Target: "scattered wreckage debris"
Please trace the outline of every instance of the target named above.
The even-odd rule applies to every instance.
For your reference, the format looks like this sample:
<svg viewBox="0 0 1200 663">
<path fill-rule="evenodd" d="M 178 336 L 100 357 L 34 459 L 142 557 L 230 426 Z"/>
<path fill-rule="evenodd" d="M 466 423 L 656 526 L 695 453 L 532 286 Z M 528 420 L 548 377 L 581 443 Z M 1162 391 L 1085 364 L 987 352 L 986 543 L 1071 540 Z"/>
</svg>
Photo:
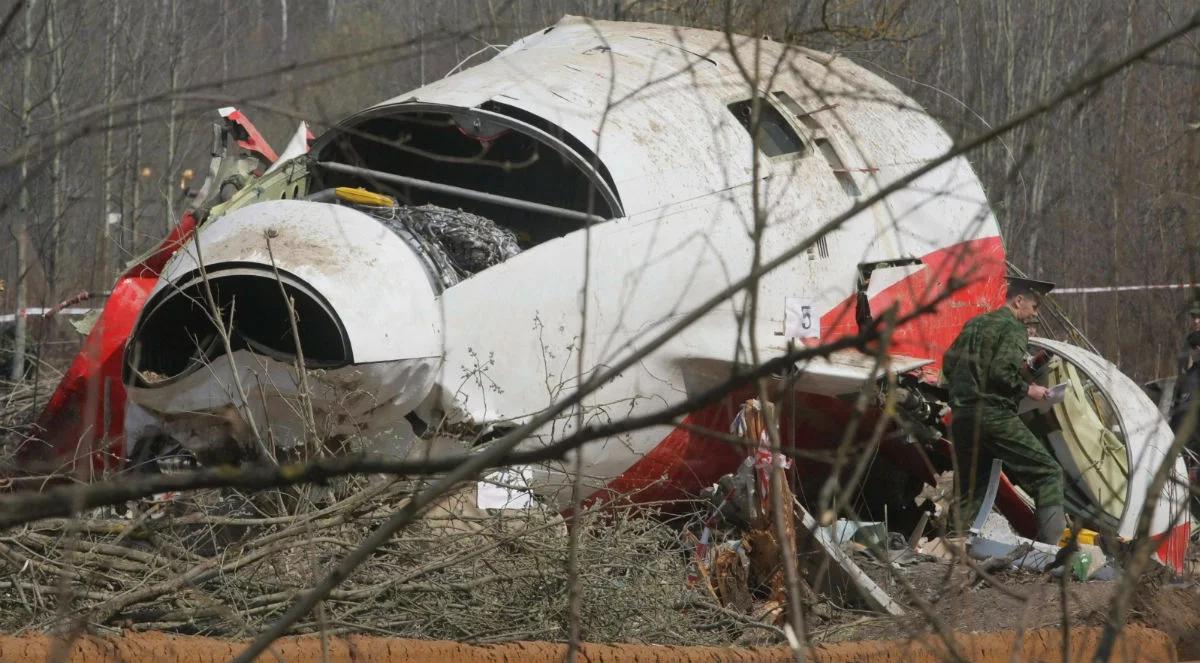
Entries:
<svg viewBox="0 0 1200 663">
<path fill-rule="evenodd" d="M 1113 579 L 1117 573 L 1117 567 L 1108 563 L 1108 557 L 1099 544 L 1099 534 L 1091 530 L 1066 528 L 1056 546 L 1016 535 L 1005 527 L 992 527 L 993 532 L 988 532 L 988 525 L 1003 472 L 1003 463 L 997 459 L 992 462 L 984 498 L 969 530 L 969 538 L 950 545 L 965 544 L 965 551 L 973 558 L 984 561 L 981 568 L 987 572 L 1009 567 L 1059 574 L 1071 571 L 1076 580 Z"/>
<path fill-rule="evenodd" d="M 888 531 L 885 522 L 860 522 L 841 518 L 822 527 L 785 485 L 786 520 L 802 527 L 805 534 L 795 540 L 808 548 L 799 589 L 809 610 L 826 609 L 822 604 L 831 599 L 836 608 L 862 606 L 894 617 L 906 614 L 899 601 L 883 588 L 899 588 L 892 575 L 906 576 L 910 566 L 939 561 L 969 566 L 977 577 L 969 585 L 991 579 L 989 575 L 1019 569 L 1054 575 L 1069 573 L 1077 581 L 1110 580 L 1120 575 L 1120 560 L 1101 547 L 1099 533 L 1089 530 L 1066 530 L 1058 545 L 1043 544 L 1015 534 L 993 509 L 1003 474 L 1000 462 L 994 461 L 984 500 L 966 538 L 924 537 L 930 514 L 923 513 L 910 535 Z M 704 493 L 711 510 L 698 537 L 691 538 L 696 553 L 691 581 L 726 608 L 778 627 L 786 623 L 782 576 L 778 571 L 778 548 L 770 514 L 774 505 L 765 476 L 771 465 L 770 442 L 766 429 L 771 403 L 764 407 L 754 398 L 744 403 L 734 420 L 731 432 L 745 440 L 749 453 L 736 472 L 723 477 Z M 860 563 L 868 563 L 875 574 L 866 573 Z"/>
<path fill-rule="evenodd" d="M 835 578 L 844 586 L 852 587 L 868 608 L 899 616 L 904 612 L 836 543 L 828 528 L 820 526 L 796 498 L 786 482 L 781 483 L 781 494 L 773 497 L 769 477 L 775 463 L 787 469 L 792 463 L 785 455 L 771 452 L 773 436 L 768 429 L 775 420 L 774 405 L 751 399 L 743 403 L 731 426 L 731 433 L 745 441 L 746 457 L 734 473 L 724 476 L 703 494 L 711 505 L 711 515 L 703 520 L 704 528 L 695 546 L 698 581 L 712 597 L 726 607 L 750 614 L 757 620 L 779 626 L 786 624 L 786 588 L 774 509 L 784 510 L 778 521 L 788 525 L 784 534 L 795 544 L 805 544 L 818 553 L 823 563 L 806 565 L 796 588 L 802 595 L 802 603 L 812 607 L 822 603 L 817 591 L 829 595 L 829 587 L 821 586 Z M 719 533 L 723 535 L 723 541 L 713 546 L 713 538 Z M 797 536 L 797 525 L 807 530 L 805 536 Z M 837 570 L 824 574 L 831 561 Z M 801 550 L 800 559 L 807 557 Z"/>
<path fill-rule="evenodd" d="M 725 257 L 740 258 L 751 249 L 742 224 L 754 187 L 728 186 L 731 173 L 751 172 L 756 144 L 736 118 L 757 93 L 740 79 L 719 32 L 567 19 L 506 49 L 496 60 L 366 110 L 311 142 L 302 126 L 280 160 L 240 111 L 223 108 L 208 179 L 170 237 L 121 276 L 97 324 L 40 418 L 42 437 L 21 450 L 27 469 L 67 468 L 81 479 L 132 469 L 165 470 L 164 455 L 202 464 L 253 460 L 265 439 L 286 450 L 312 438 L 331 450 L 385 443 L 398 455 L 423 450 L 453 429 L 474 432 L 454 444 L 476 446 L 569 393 L 583 318 L 578 293 L 589 294 L 588 341 L 600 348 L 637 348 L 647 330 L 670 328 L 678 312 L 710 307 L 693 328 L 681 328 L 654 354 L 618 356 L 582 369 L 588 376 L 628 361 L 604 386 L 604 399 L 637 417 L 719 385 L 739 367 L 728 352 L 743 342 L 741 323 L 707 302 L 730 286 Z M 848 348 L 794 367 L 775 379 L 783 447 L 807 450 L 837 449 L 852 421 L 886 425 L 865 493 L 875 493 L 871 521 L 921 523 L 892 550 L 892 533 L 815 517 L 787 491 L 773 500 L 820 560 L 806 577 L 810 605 L 839 586 L 875 610 L 897 616 L 903 608 L 855 559 L 909 564 L 929 517 L 913 498 L 938 477 L 924 461 L 945 456 L 945 398 L 935 383 L 939 358 L 965 319 L 1002 301 L 1003 247 L 985 196 L 965 159 L 929 172 L 926 190 L 954 188 L 955 196 L 925 196 L 910 186 L 911 228 L 886 227 L 864 263 L 862 239 L 880 233 L 870 212 L 847 218 L 840 232 L 793 254 L 759 282 L 772 303 L 758 308 L 759 345 L 770 359 L 788 358 L 798 345 L 851 338 L 892 305 L 897 315 L 946 299 L 944 307 L 890 331 L 891 354 L 881 358 Z M 750 456 L 702 431 L 727 429 L 746 393 L 692 411 L 678 429 L 640 428 L 586 460 L 588 504 L 612 493 L 655 503 L 678 503 L 717 483 L 715 513 L 738 530 L 726 542 L 698 536 L 696 574 L 716 603 L 765 625 L 782 624 L 781 578 L 763 474 L 778 461 L 761 450 L 763 427 L 743 420 Z M 1189 539 L 1184 490 L 1172 480 L 1158 497 L 1146 495 L 1156 469 L 1176 460 L 1169 457 L 1170 436 L 1153 406 L 1112 364 L 1071 345 L 1034 340 L 1052 359 L 1041 379 L 1071 386 L 1051 409 L 1031 412 L 1070 478 L 1068 504 L 1085 524 L 1130 539 L 1150 497 L 1158 499 L 1150 533 L 1162 542 L 1158 560 L 1180 570 Z M 879 163 L 878 182 L 896 182 L 951 142 L 943 131 L 893 87 L 843 58 L 823 62 L 798 52 L 763 102 L 782 149 L 830 177 L 800 177 L 779 192 L 777 213 L 793 214 L 797 225 L 816 228 L 860 199 L 854 162 Z M 607 83 L 641 81 L 658 68 L 690 73 L 656 91 L 607 109 Z M 572 481 L 561 465 L 536 466 L 528 484 L 540 499 L 560 507 Z M 1028 529 L 1030 508 L 1003 478 L 996 486 L 997 507 L 1021 534 Z M 552 80 L 526 86 L 511 73 L 523 65 L 557 78 L 583 102 L 565 115 Z M 207 582 L 224 565 L 182 557 L 169 561 Z M 792 467 L 796 484 L 829 475 L 831 464 L 811 462 Z M 131 601 L 112 588 L 88 587 L 93 607 Z M 255 615 L 271 615 L 293 595 L 277 585 Z M 589 54 L 596 45 L 616 44 L 626 56 L 602 66 Z M 745 41 L 744 57 L 783 55 L 778 43 Z M 836 123 L 805 111 L 831 97 L 839 99 Z M 866 556 L 843 550 L 848 530 L 859 529 Z M 538 445 L 569 429 L 560 419 L 527 443 Z M 235 562 L 249 565 L 272 555 L 258 548 Z M 176 626 L 184 604 L 154 617 Z M 873 155 L 840 148 L 861 136 Z M 574 267 L 595 249 L 594 274 Z M 795 238 L 770 236 L 763 246 L 790 246 Z M 690 241 L 707 214 L 706 242 Z M 849 405 L 860 394 L 872 403 L 865 413 Z M 732 85 L 749 98 L 729 104 Z M 941 283 L 966 284 L 959 290 L 939 293 Z M 714 54 L 695 71 L 697 52 Z M 839 89 L 813 90 L 812 79 Z M 671 118 L 668 131 L 649 119 Z M 820 135 L 822 150 L 804 149 Z M 690 48 L 663 48 L 666 39 Z"/>
<path fill-rule="evenodd" d="M 0 609 L 4 631 L 57 629 L 56 619 L 86 619 L 102 632 L 118 627 L 128 633 L 149 629 L 240 638 L 269 624 L 327 563 L 364 534 L 379 518 L 401 506 L 414 484 L 356 479 L 326 487 L 244 497 L 236 493 L 205 492 L 135 505 L 133 512 L 67 521 L 40 521 L 8 533 L 0 543 Z M 504 498 L 484 498 L 470 491 L 446 498 L 403 536 L 391 543 L 326 601 L 326 626 L 333 632 L 387 632 L 399 636 L 487 641 L 565 637 L 565 561 L 568 547 L 564 520 L 534 499 L 512 504 L 525 475 L 497 474 Z M 756 491 L 747 531 L 733 529 L 724 541 L 713 535 L 704 567 L 697 567 L 696 551 L 680 545 L 677 523 L 601 504 L 604 517 L 590 518 L 581 543 L 588 639 L 676 644 L 781 644 L 785 610 L 775 537 L 769 525 L 770 493 Z M 880 534 L 874 525 L 838 521 L 815 529 L 857 571 L 904 604 L 905 616 L 868 616 L 842 608 L 865 604 L 860 588 L 846 582 L 838 595 L 815 579 L 830 558 L 823 553 L 804 559 L 803 603 L 813 643 L 847 639 L 860 632 L 888 638 L 924 628 L 923 615 L 895 585 L 897 574 L 944 610 L 969 600 L 985 603 L 1004 597 L 990 588 L 945 583 L 951 568 L 972 574 L 957 555 L 942 563 L 920 554 L 915 560 L 878 554 Z M 753 452 L 742 481 L 758 489 L 758 454 Z M 1006 568 L 991 570 L 1009 581 L 1038 582 Z M 883 544 L 911 555 L 906 542 L 892 535 Z M 983 628 L 1022 625 L 993 615 Z M 716 505 L 706 501 L 702 518 L 720 530 L 728 528 L 708 520 Z M 71 599 L 68 610 L 60 607 L 64 574 Z M 321 620 L 302 622 L 295 632 L 320 630 Z M 1080 583 L 1076 586 L 1091 593 L 1115 583 Z M 793 502 L 801 542 L 805 537 L 801 507 Z M 858 653 L 886 650 L 866 644 Z M 478 508 L 481 499 L 497 508 Z M 746 503 L 734 493 L 730 502 Z"/>
<path fill-rule="evenodd" d="M 290 663 L 351 663 L 355 661 L 387 661 L 391 663 L 561 663 L 566 653 L 566 643 L 527 641 L 488 645 L 476 645 L 447 641 L 413 640 L 367 636 L 314 636 L 284 637 L 256 660 L 266 663 L 284 659 Z M 82 636 L 64 647 L 58 639 L 48 636 L 0 637 L 0 659 L 8 663 L 44 663 L 57 651 L 63 663 L 123 663 L 152 660 L 185 663 L 230 660 L 241 651 L 242 643 L 199 637 L 149 633 L 124 634 L 118 637 Z M 1081 662 L 1091 660 L 1100 638 L 1100 628 L 1073 628 L 1067 653 L 1062 651 L 1062 631 L 1051 629 L 956 636 L 956 643 L 969 663 L 1007 663 L 1012 660 Z M 658 663 L 793 663 L 797 653 L 788 647 L 750 648 L 587 643 L 581 644 L 580 660 L 608 663 L 633 663 L 652 660 Z M 945 644 L 928 637 L 921 640 L 871 641 L 818 646 L 804 651 L 804 660 L 816 663 L 939 663 L 946 660 Z M 1171 640 L 1161 631 L 1133 626 L 1124 630 L 1110 659 L 1111 663 L 1154 663 L 1177 660 Z"/>
</svg>

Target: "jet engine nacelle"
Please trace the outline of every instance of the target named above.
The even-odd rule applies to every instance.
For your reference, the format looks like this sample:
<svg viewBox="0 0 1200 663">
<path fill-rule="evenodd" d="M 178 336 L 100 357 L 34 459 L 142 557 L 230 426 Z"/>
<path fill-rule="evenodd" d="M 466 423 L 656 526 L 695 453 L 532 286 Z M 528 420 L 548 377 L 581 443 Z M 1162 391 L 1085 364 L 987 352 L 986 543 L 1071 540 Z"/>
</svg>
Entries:
<svg viewBox="0 0 1200 663">
<path fill-rule="evenodd" d="M 132 400 L 160 421 L 167 432 L 198 455 L 228 451 L 231 443 L 246 451 L 267 442 L 287 448 L 309 435 L 325 440 L 373 434 L 397 425 L 429 392 L 441 361 L 441 323 L 434 283 L 423 259 L 383 221 L 352 208 L 309 201 L 280 200 L 253 205 L 218 218 L 172 258 L 142 312 L 128 346 L 125 381 Z"/>
</svg>

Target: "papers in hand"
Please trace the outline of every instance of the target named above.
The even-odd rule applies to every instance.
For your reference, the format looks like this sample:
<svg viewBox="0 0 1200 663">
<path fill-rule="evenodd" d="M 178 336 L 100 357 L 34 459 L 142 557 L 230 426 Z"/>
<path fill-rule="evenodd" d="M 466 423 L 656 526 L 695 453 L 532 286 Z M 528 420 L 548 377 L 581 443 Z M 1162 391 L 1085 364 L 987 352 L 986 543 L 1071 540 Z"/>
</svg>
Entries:
<svg viewBox="0 0 1200 663">
<path fill-rule="evenodd" d="M 1047 396 L 1042 402 L 1048 406 L 1058 404 L 1064 401 L 1067 390 L 1070 385 L 1069 381 L 1064 382 L 1049 388 Z"/>
<path fill-rule="evenodd" d="M 1052 406 L 1063 402 L 1067 391 L 1070 385 L 1070 381 L 1066 381 L 1048 388 L 1048 392 L 1045 399 L 1038 401 L 1027 398 L 1023 399 L 1019 405 L 1018 410 L 1018 415 L 1033 410 L 1037 410 L 1040 412 L 1048 412 Z"/>
</svg>

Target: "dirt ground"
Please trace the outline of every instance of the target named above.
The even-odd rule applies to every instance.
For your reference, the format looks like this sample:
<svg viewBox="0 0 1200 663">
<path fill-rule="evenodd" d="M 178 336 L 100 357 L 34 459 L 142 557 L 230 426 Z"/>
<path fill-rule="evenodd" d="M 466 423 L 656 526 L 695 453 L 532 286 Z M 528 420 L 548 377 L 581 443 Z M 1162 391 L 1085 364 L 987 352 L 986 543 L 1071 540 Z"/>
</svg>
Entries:
<svg viewBox="0 0 1200 663">
<path fill-rule="evenodd" d="M 1174 640 L 1180 661 L 1200 659 L 1200 582 L 1193 578 L 1190 582 L 1173 583 L 1164 578 L 1165 574 L 1159 573 L 1143 584 L 1143 591 L 1136 596 L 1131 611 L 1130 621 L 1154 627 L 1165 632 Z M 1200 557 L 1194 547 L 1192 553 L 1193 557 Z"/>
<path fill-rule="evenodd" d="M 440 663 L 447 660 L 462 663 L 557 663 L 565 659 L 567 647 L 563 642 L 513 642 L 482 646 L 454 642 L 356 636 L 299 636 L 278 640 L 270 650 L 255 659 L 264 663 L 284 660 L 294 663 L 352 663 L 356 661 L 390 661 L 396 663 Z M 83 636 L 68 643 L 48 636 L 0 637 L 0 659 L 8 663 L 40 663 L 46 660 L 61 660 L 65 663 L 118 663 L 135 660 L 166 660 L 195 663 L 229 660 L 243 649 L 244 643 L 212 638 L 178 636 L 161 633 L 127 633 L 112 637 Z M 1101 634 L 1099 628 L 1076 629 L 1065 656 L 1057 630 L 979 634 L 954 638 L 956 650 L 972 663 L 1006 663 L 1012 660 L 1085 662 L 1092 660 Z M 580 658 L 591 663 L 636 663 L 650 660 L 659 663 L 781 663 L 795 661 L 796 653 L 788 646 L 750 648 L 583 643 L 580 649 Z M 805 659 L 819 663 L 939 663 L 947 658 L 942 642 L 929 638 L 925 642 L 909 641 L 844 642 L 817 647 L 805 652 Z M 1124 632 L 1110 660 L 1114 663 L 1155 663 L 1172 659 L 1173 650 L 1164 633 L 1132 626 Z"/>
<path fill-rule="evenodd" d="M 1064 622 L 1072 627 L 1104 626 L 1118 581 L 1068 582 L 1065 587 L 1067 611 L 1063 610 L 1061 581 L 1045 574 L 1016 570 L 994 573 L 1004 589 L 972 581 L 978 577 L 963 566 L 937 561 L 927 561 L 900 568 L 901 577 L 912 587 L 911 595 L 893 575 L 885 572 L 860 558 L 856 558 L 868 573 L 906 607 L 907 615 L 897 618 L 844 610 L 835 610 L 829 619 L 815 621 L 809 633 L 814 642 L 894 639 L 929 633 L 938 627 L 959 633 L 982 633 L 1009 630 L 1030 630 L 1059 627 Z M 1160 567 L 1147 575 L 1136 592 L 1127 622 L 1162 630 L 1175 642 L 1180 660 L 1200 659 L 1200 578 L 1173 579 Z M 929 620 L 921 611 L 914 594 L 928 607 Z M 1192 557 L 1200 558 L 1198 551 L 1193 550 Z"/>
</svg>

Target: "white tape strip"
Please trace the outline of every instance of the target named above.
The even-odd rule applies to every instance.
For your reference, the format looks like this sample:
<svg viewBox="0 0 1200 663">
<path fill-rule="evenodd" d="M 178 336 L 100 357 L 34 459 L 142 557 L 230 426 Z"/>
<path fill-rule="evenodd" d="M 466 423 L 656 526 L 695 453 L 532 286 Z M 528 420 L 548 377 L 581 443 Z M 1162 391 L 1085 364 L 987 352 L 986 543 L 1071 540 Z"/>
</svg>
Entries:
<svg viewBox="0 0 1200 663">
<path fill-rule="evenodd" d="M 1185 283 L 1181 284 L 1142 285 L 1124 286 L 1111 286 L 1091 287 L 1069 288 L 1056 288 L 1051 291 L 1051 295 L 1070 294 L 1079 294 L 1132 291 L 1151 290 L 1161 290 L 1180 289 L 1199 288 L 1200 284 L 1192 283 Z"/>
<path fill-rule="evenodd" d="M 53 309 L 45 307 L 31 307 L 21 310 L 21 317 L 40 316 Z M 65 308 L 58 311 L 56 315 L 85 315 L 97 309 L 93 308 Z M 16 313 L 0 314 L 0 323 L 10 322 L 14 321 L 18 316 L 17 312 Z"/>
</svg>

